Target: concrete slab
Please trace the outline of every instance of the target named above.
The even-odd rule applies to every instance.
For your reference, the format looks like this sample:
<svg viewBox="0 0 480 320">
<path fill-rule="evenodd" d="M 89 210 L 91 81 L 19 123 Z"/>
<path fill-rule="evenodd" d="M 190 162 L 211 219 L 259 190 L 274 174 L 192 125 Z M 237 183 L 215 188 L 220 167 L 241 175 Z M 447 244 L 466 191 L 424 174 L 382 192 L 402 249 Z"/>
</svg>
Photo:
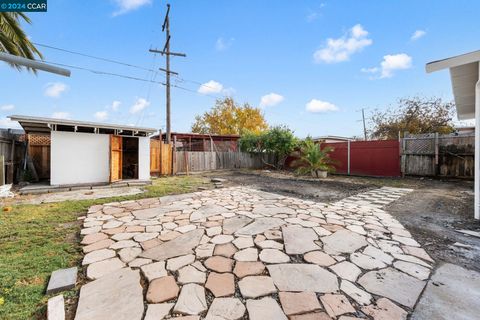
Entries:
<svg viewBox="0 0 480 320">
<path fill-rule="evenodd" d="M 46 290 L 46 294 L 52 294 L 71 289 L 75 287 L 77 278 L 77 267 L 73 267 L 66 269 L 60 269 L 53 272 L 52 273 Z"/>
<path fill-rule="evenodd" d="M 430 319 L 442 320 L 453 319 L 471 320 L 478 319 L 480 312 L 480 273 L 451 264 L 444 264 L 436 270 L 428 284 L 411 318 L 419 320 Z"/>
</svg>

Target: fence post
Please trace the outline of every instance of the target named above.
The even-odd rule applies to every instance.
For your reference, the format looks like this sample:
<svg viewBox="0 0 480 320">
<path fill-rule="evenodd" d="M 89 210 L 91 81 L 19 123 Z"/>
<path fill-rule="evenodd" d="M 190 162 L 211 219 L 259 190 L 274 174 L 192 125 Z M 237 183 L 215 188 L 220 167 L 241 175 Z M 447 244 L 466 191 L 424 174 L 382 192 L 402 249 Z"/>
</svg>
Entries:
<svg viewBox="0 0 480 320">
<path fill-rule="evenodd" d="M 349 175 L 351 174 L 350 170 L 351 162 L 351 144 L 349 139 L 347 142 L 347 175 Z"/>
<path fill-rule="evenodd" d="M 2 154 L 0 157 L 0 185 L 4 185 L 5 183 L 5 174 L 4 170 L 5 168 L 4 161 L 4 157 Z"/>
<path fill-rule="evenodd" d="M 437 131 L 435 134 L 435 148 L 434 146 L 435 154 L 434 171 L 434 176 L 437 176 L 439 173 L 439 166 L 438 168 L 439 160 L 439 135 Z"/>
</svg>

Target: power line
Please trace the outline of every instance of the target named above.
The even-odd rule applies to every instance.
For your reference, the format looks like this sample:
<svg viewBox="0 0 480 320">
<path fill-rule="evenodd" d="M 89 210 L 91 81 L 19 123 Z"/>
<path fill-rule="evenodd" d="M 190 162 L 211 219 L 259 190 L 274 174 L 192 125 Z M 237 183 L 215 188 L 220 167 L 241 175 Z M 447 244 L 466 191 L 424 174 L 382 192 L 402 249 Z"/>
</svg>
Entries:
<svg viewBox="0 0 480 320">
<path fill-rule="evenodd" d="M 129 63 L 123 62 L 116 60 L 97 56 L 67 49 L 62 48 L 46 44 L 34 43 L 35 45 L 55 50 L 68 53 L 103 61 L 121 65 L 130 67 L 154 73 L 155 75 L 158 74 L 158 70 L 141 66 L 136 65 Z M 192 83 L 197 84 L 204 87 L 212 89 L 217 89 L 213 87 L 201 82 L 184 78 L 179 76 L 178 73 L 170 70 L 170 74 L 177 78 L 179 81 Z M 162 68 L 159 68 L 160 71 L 166 72 L 166 69 Z M 58 65 L 62 65 L 63 64 L 55 63 Z M 81 67 L 76 67 L 74 68 L 78 69 Z M 214 96 L 206 94 L 209 96 L 214 97 Z M 173 51 L 171 54 L 173 55 Z M 151 76 L 154 77 L 154 75 Z"/>
<path fill-rule="evenodd" d="M 160 84 L 165 86 L 166 84 L 162 82 L 146 79 L 131 76 L 125 75 L 109 72 L 91 69 L 89 68 L 76 66 L 60 63 L 51 62 L 43 60 L 42 59 L 43 62 L 51 64 L 56 65 L 67 67 L 80 70 L 92 72 L 92 73 L 97 74 L 104 75 L 113 76 L 139 81 L 148 82 Z"/>
<path fill-rule="evenodd" d="M 135 68 L 151 72 L 157 72 L 156 70 L 150 69 L 140 66 L 107 58 L 100 57 L 75 51 L 70 50 L 57 47 L 49 45 L 37 43 L 34 43 L 35 45 L 51 49 L 68 53 L 77 55 L 94 59 L 121 65 Z"/>
</svg>

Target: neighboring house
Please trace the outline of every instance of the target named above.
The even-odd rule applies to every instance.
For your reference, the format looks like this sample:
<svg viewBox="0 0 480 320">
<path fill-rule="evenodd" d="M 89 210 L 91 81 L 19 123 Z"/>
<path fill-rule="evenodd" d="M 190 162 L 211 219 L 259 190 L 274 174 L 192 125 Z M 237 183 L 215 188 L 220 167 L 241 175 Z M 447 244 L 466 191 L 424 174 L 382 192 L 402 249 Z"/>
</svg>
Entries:
<svg viewBox="0 0 480 320">
<path fill-rule="evenodd" d="M 455 127 L 455 132 L 461 135 L 467 135 L 471 134 L 474 135 L 475 131 L 475 126 L 464 126 L 462 127 Z"/>
<path fill-rule="evenodd" d="M 171 135 L 171 141 L 175 143 L 176 151 L 211 151 L 226 152 L 231 151 L 235 152 L 238 151 L 238 141 L 241 137 L 238 135 L 226 135 L 208 134 L 186 133 L 173 132 Z M 166 133 L 161 134 L 162 141 L 166 141 Z M 158 140 L 159 136 L 156 135 L 151 138 Z"/>
<path fill-rule="evenodd" d="M 13 115 L 8 117 L 14 121 L 18 121 L 28 136 L 42 136 L 45 141 L 45 145 L 49 145 L 49 152 L 43 155 L 45 161 L 50 167 L 50 185 L 56 185 L 103 184 L 127 179 L 138 180 L 150 180 L 150 135 L 156 132 L 156 129 L 110 124 L 47 118 L 17 115 Z"/>
<path fill-rule="evenodd" d="M 316 142 L 327 143 L 335 143 L 342 142 L 353 141 L 354 139 L 349 137 L 333 136 L 328 135 L 326 136 L 313 137 L 312 140 Z"/>
</svg>

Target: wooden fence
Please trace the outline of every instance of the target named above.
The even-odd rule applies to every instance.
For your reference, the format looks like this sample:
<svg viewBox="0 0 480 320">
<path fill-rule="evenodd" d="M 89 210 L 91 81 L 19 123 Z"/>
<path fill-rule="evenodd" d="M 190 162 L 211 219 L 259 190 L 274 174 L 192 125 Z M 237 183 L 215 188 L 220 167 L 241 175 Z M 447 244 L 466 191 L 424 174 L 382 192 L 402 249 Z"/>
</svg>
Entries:
<svg viewBox="0 0 480 320">
<path fill-rule="evenodd" d="M 255 169 L 260 169 L 265 167 L 265 162 L 270 163 L 272 162 L 272 156 L 267 154 L 255 154 L 240 152 L 203 152 L 177 151 L 175 157 L 175 163 L 174 167 L 176 173 L 183 173 L 205 171 L 246 168 Z"/>
<path fill-rule="evenodd" d="M 173 164 L 173 156 L 172 147 L 170 144 L 166 144 L 161 141 L 150 139 L 150 167 L 151 175 L 168 175 L 173 174 L 172 166 Z"/>
<path fill-rule="evenodd" d="M 24 136 L 17 131 L 19 130 L 14 130 L 0 129 L 0 156 L 3 156 L 3 163 L 2 168 L 4 173 L 4 183 L 10 184 L 18 181 L 19 176 L 20 172 L 21 161 L 23 158 L 25 150 Z M 0 184 L 3 183 L 3 181 L 0 181 Z"/>
<path fill-rule="evenodd" d="M 402 140 L 402 162 L 401 160 L 402 172 L 406 175 L 431 176 L 469 178 L 474 178 L 474 144 L 475 138 L 473 133 L 468 134 L 449 134 L 445 135 L 435 134 L 407 135 Z"/>
</svg>

